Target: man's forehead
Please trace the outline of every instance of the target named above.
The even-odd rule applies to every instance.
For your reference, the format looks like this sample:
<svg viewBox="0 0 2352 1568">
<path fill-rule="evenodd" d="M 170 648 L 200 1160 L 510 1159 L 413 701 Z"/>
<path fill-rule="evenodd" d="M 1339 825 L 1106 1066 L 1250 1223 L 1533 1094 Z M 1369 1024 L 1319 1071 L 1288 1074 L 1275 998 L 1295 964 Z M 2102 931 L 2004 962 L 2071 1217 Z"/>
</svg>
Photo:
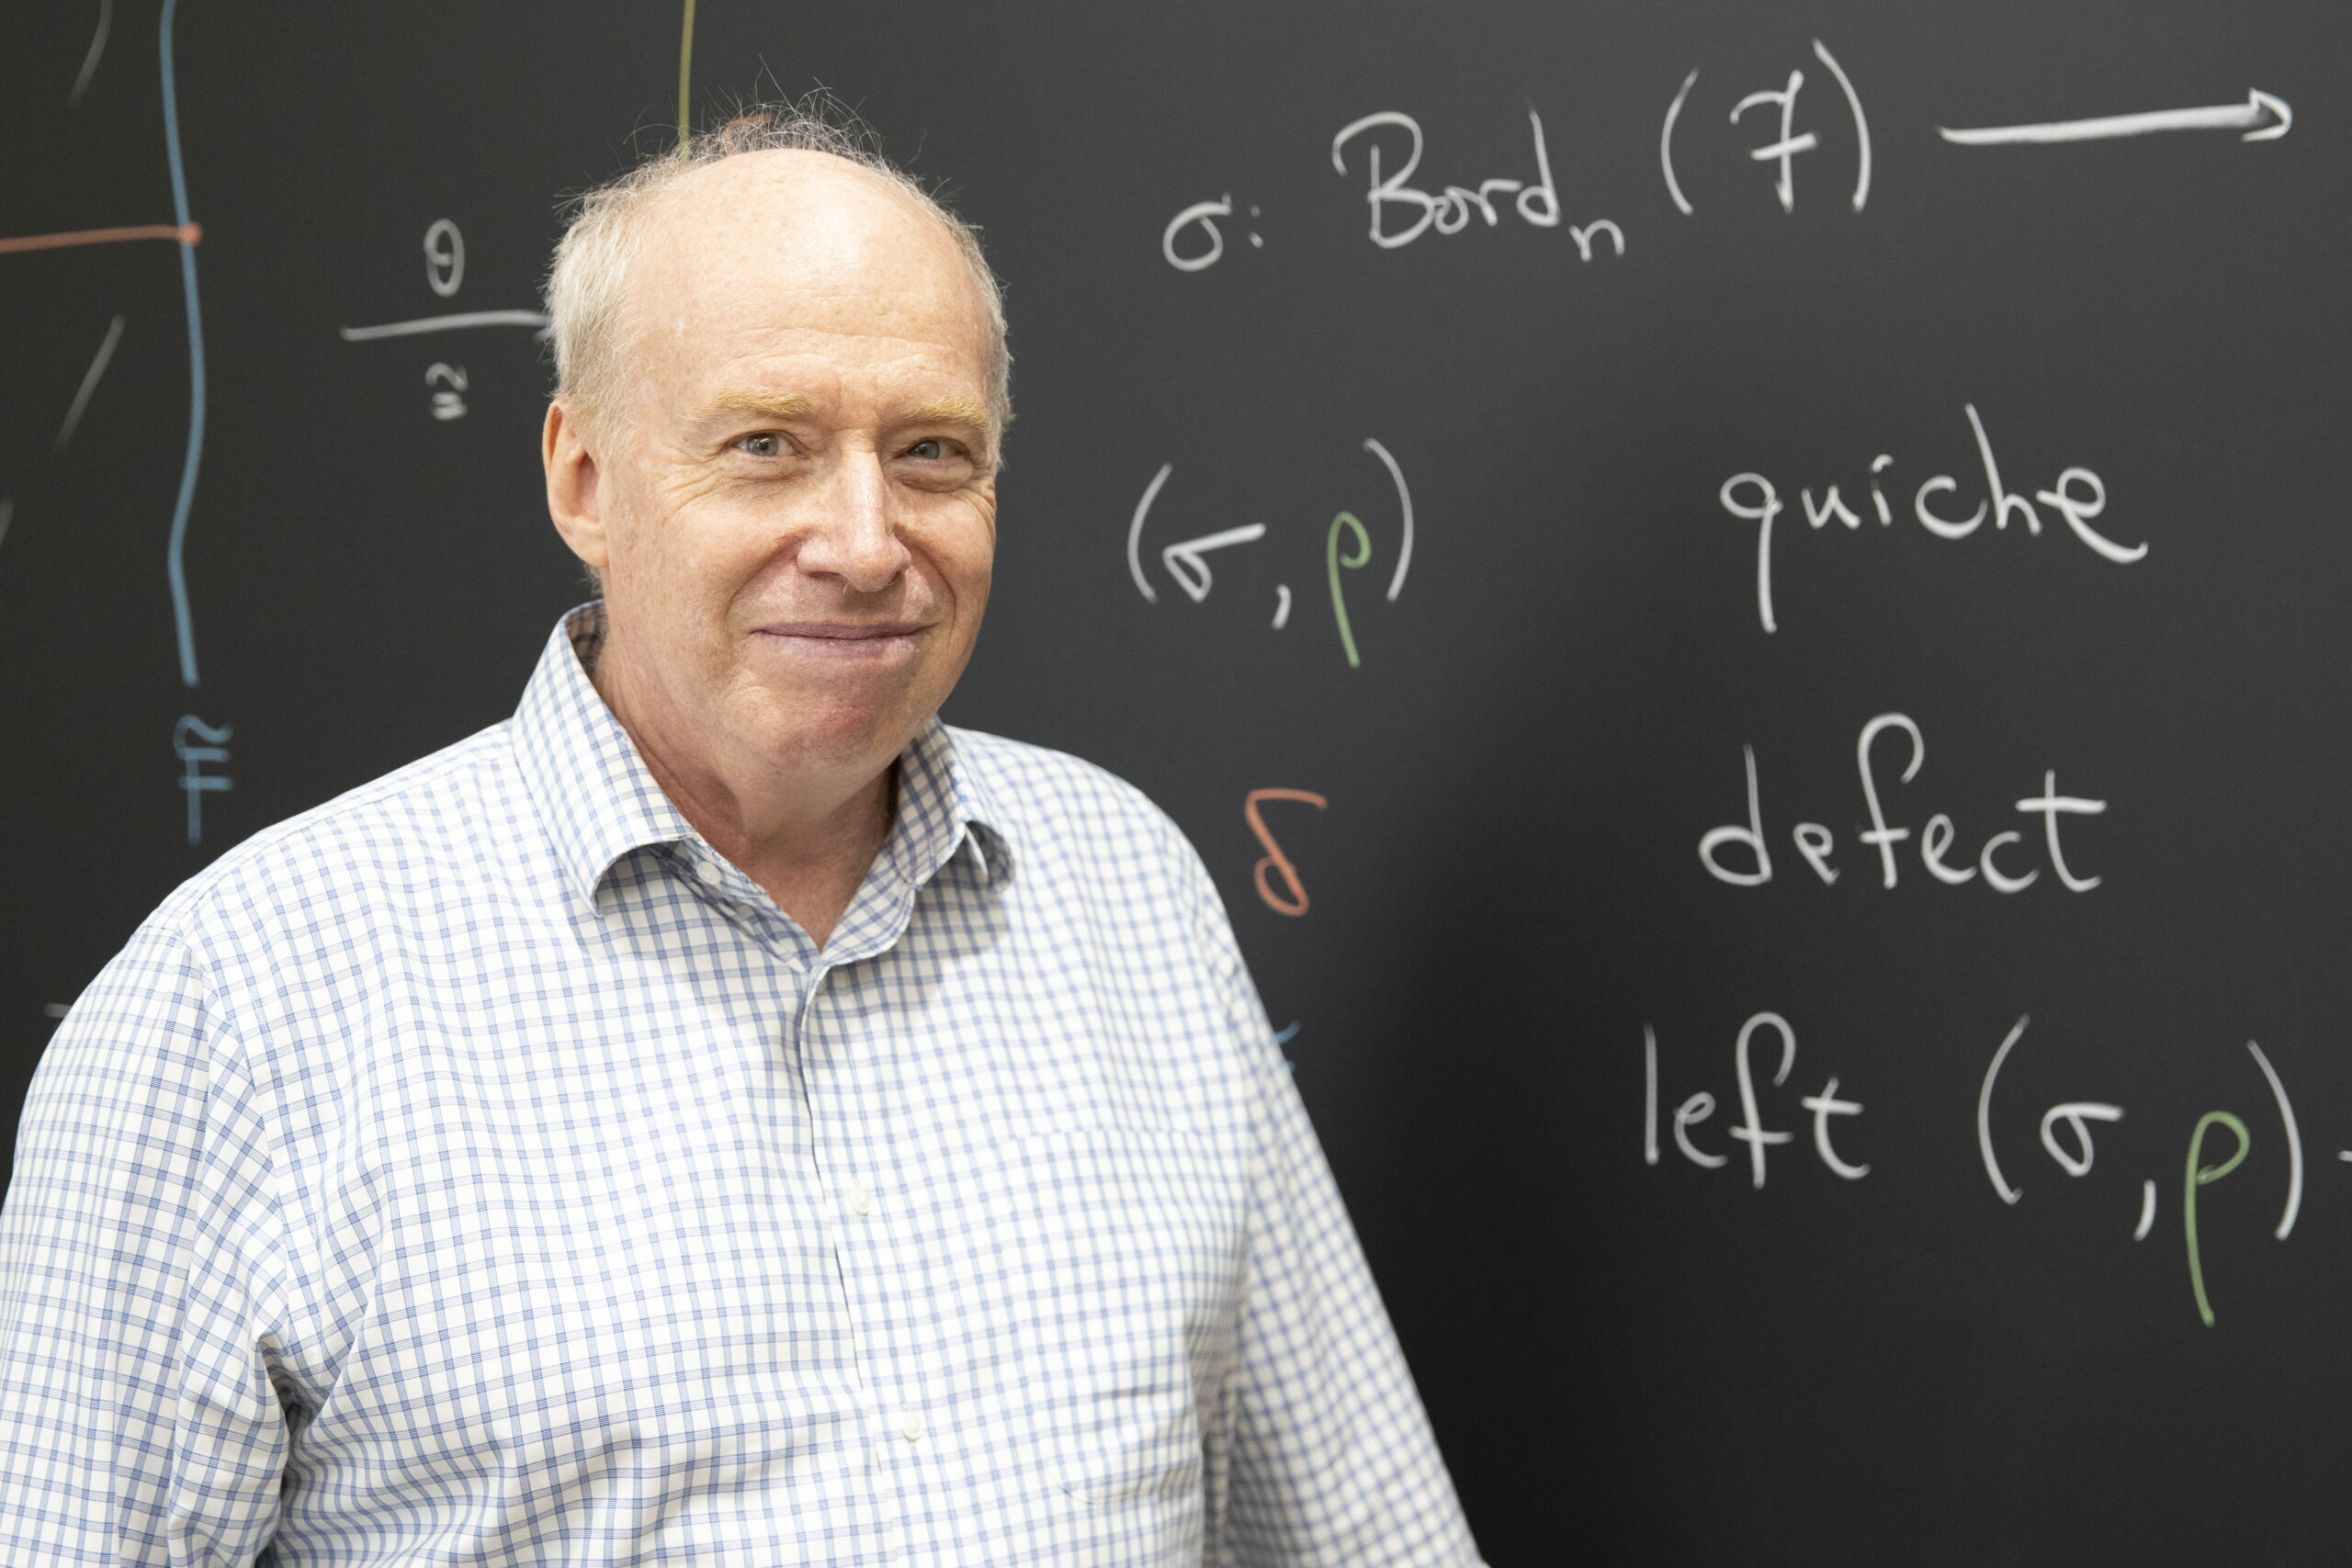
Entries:
<svg viewBox="0 0 2352 1568">
<path fill-rule="evenodd" d="M 915 196 L 884 176 L 834 153 L 799 150 L 764 150 L 718 160 L 684 176 L 667 195 L 657 231 L 668 237 L 673 252 L 731 242 L 763 247 L 781 244 L 792 251 L 820 254 L 859 253 L 881 245 L 894 252 L 932 253 L 943 259 L 955 254 L 955 243 L 938 219 Z"/>
<path fill-rule="evenodd" d="M 935 215 L 888 181 L 840 157 L 820 152 L 768 151 L 725 159 L 688 176 L 656 220 L 655 236 L 632 282 L 633 307 L 644 326 L 662 322 L 677 336 L 705 326 L 729 331 L 754 324 L 892 332 L 935 341 L 944 327 L 963 336 L 975 309 L 983 309 L 971 271 L 954 239 Z"/>
</svg>

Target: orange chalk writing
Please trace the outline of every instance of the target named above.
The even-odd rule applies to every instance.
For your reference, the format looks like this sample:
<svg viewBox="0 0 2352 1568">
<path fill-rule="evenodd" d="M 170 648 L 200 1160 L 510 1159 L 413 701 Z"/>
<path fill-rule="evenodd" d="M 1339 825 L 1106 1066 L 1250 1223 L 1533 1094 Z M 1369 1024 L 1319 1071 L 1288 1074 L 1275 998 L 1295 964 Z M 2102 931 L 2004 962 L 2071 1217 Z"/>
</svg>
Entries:
<svg viewBox="0 0 2352 1568">
<path fill-rule="evenodd" d="M 182 225 L 149 224 L 0 238 L 0 254 L 144 240 L 166 240 L 192 245 L 200 242 L 202 231 L 200 224 L 191 223 Z"/>
<path fill-rule="evenodd" d="M 1283 788 L 1263 788 L 1250 791 L 1245 799 L 1245 817 L 1252 832 L 1268 853 L 1253 868 L 1256 890 L 1266 904 L 1277 913 L 1294 917 L 1305 915 L 1310 902 L 1294 864 L 1286 856 L 1264 821 L 1260 810 L 1261 803 L 1268 800 L 1300 802 L 1322 809 L 1327 807 L 1326 796 L 1307 791 Z M 1270 873 L 1280 878 L 1288 894 L 1278 892 L 1270 881 Z"/>
</svg>

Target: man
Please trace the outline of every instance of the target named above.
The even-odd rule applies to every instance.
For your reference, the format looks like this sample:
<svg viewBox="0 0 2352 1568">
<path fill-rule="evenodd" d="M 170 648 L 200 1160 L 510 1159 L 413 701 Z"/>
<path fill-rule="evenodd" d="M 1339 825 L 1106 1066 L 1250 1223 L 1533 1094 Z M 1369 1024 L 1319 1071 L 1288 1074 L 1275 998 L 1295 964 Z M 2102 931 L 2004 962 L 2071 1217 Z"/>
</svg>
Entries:
<svg viewBox="0 0 2352 1568">
<path fill-rule="evenodd" d="M 967 230 L 836 130 L 793 118 L 733 128 L 592 195 L 560 247 L 548 287 L 560 378 L 542 451 L 554 524 L 605 591 L 558 627 L 513 719 L 258 837 L 175 894 L 79 1000 L 49 1049 L 28 1105 L 0 1239 L 0 1562 L 31 1563 L 1467 1563 L 1475 1554 L 1402 1360 L 1207 876 L 1175 829 L 1133 790 L 1071 758 L 941 726 L 934 716 L 971 651 L 989 587 L 1007 362 L 998 291 Z"/>
</svg>

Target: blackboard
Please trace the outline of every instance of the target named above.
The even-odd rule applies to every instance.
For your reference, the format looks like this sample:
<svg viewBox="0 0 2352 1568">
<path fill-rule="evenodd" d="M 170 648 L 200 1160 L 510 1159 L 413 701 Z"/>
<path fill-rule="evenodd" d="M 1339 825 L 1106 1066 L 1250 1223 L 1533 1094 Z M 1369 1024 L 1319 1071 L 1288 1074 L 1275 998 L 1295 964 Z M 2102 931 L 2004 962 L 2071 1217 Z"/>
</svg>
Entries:
<svg viewBox="0 0 2352 1568">
<path fill-rule="evenodd" d="M 282 6 L 42 0 L 1 19 L 0 784 L 12 849 L 0 893 L 0 1060 L 12 1106 L 61 1010 L 164 892 L 239 838 L 507 714 L 552 619 L 584 591 L 545 521 L 532 450 L 548 372 L 531 324 L 558 197 L 674 139 L 682 67 L 693 117 L 825 86 L 983 231 L 1009 292 L 1017 393 L 994 605 L 951 719 L 1084 754 L 1141 784 L 1182 824 L 1213 869 L 1344 1188 L 1485 1551 L 1494 1562 L 2319 1562 L 2352 1545 L 2341 1307 L 2352 1295 L 2352 532 L 2345 521 L 2352 16 L 2325 4 L 1796 4 L 956 6 Z"/>
</svg>

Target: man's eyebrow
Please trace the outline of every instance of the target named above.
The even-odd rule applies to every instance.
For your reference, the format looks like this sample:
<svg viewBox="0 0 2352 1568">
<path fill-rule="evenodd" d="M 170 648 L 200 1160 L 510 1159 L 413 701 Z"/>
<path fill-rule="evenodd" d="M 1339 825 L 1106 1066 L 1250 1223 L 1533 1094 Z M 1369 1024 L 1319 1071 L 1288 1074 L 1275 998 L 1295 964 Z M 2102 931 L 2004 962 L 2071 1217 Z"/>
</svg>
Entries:
<svg viewBox="0 0 2352 1568">
<path fill-rule="evenodd" d="M 974 399 L 951 397 L 925 402 L 901 414 L 894 423 L 903 425 L 959 424 L 986 431 L 992 423 L 990 412 L 987 404 Z"/>
</svg>

